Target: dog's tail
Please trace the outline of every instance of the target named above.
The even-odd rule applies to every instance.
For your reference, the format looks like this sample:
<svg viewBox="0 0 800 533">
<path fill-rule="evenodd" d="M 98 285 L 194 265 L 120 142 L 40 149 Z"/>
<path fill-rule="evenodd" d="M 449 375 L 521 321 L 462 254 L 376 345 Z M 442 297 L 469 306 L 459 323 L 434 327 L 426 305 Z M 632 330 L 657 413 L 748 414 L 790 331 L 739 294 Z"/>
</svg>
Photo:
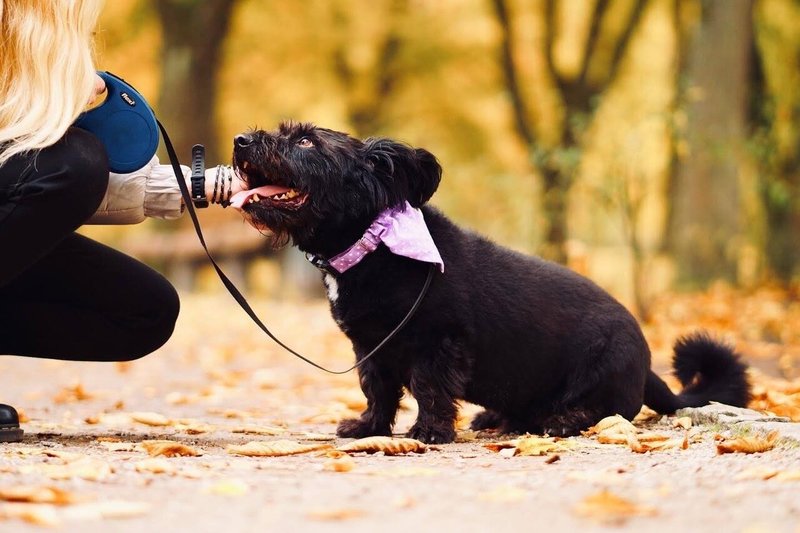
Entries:
<svg viewBox="0 0 800 533">
<path fill-rule="evenodd" d="M 713 339 L 703 332 L 678 339 L 674 347 L 673 369 L 683 388 L 679 394 L 675 395 L 661 378 L 650 370 L 646 380 L 644 402 L 648 407 L 662 414 L 671 414 L 682 407 L 699 407 L 713 401 L 735 406 L 745 407 L 750 399 L 750 386 L 746 373 L 747 367 L 732 348 Z"/>
</svg>

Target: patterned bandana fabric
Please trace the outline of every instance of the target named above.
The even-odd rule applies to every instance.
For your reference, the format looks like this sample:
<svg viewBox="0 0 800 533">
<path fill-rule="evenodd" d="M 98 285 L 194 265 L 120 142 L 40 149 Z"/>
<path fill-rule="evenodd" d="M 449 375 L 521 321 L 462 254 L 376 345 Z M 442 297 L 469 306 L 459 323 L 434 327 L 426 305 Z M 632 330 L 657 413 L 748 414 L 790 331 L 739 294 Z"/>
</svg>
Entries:
<svg viewBox="0 0 800 533">
<path fill-rule="evenodd" d="M 376 249 L 382 241 L 393 254 L 438 265 L 441 272 L 444 272 L 444 264 L 439 252 L 430 234 L 420 209 L 414 208 L 407 202 L 403 204 L 383 211 L 370 226 L 359 241 L 342 253 L 329 260 L 329 265 L 341 274 L 357 264 L 368 254 Z"/>
</svg>

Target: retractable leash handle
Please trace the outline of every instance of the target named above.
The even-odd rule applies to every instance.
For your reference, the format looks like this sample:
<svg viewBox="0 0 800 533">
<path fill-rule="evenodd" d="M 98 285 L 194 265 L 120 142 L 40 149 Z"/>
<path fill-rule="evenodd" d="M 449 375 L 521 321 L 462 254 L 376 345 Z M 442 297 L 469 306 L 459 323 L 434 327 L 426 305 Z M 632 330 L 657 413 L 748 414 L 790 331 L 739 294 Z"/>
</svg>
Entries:
<svg viewBox="0 0 800 533">
<path fill-rule="evenodd" d="M 112 172 L 123 174 L 132 172 L 145 166 L 155 154 L 159 143 L 159 134 L 155 114 L 140 93 L 124 80 L 109 72 L 99 71 L 96 73 L 105 81 L 107 92 L 106 98 L 102 104 L 80 115 L 74 125 L 92 133 L 100 139 L 106 150 L 109 162 L 109 168 Z"/>
</svg>

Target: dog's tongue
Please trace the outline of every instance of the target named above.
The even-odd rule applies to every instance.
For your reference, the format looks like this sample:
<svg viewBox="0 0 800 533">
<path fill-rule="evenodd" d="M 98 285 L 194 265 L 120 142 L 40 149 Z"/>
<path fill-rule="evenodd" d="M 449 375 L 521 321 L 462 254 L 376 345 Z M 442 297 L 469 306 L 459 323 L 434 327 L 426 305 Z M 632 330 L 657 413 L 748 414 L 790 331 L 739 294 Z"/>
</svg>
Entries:
<svg viewBox="0 0 800 533">
<path fill-rule="evenodd" d="M 241 191 L 233 195 L 230 200 L 230 205 L 237 209 L 241 209 L 245 203 L 249 201 L 251 197 L 257 194 L 260 196 L 265 197 L 288 192 L 290 188 L 272 185 L 266 185 L 255 188 Z"/>
</svg>

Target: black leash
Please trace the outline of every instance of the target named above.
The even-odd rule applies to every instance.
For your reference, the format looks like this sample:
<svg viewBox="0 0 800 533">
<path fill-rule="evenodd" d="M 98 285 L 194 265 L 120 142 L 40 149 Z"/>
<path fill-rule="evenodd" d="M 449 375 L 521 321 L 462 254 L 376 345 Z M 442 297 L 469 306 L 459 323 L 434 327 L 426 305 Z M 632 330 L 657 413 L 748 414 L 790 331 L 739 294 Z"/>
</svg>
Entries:
<svg viewBox="0 0 800 533">
<path fill-rule="evenodd" d="M 167 133 L 161 122 L 157 120 L 174 173 L 178 183 L 185 206 L 189 213 L 195 230 L 204 250 L 221 281 L 234 299 L 267 336 L 287 351 L 309 364 L 319 369 L 332 374 L 344 374 L 362 365 L 376 353 L 405 326 L 415 313 L 420 305 L 432 281 L 436 266 L 431 264 L 424 285 L 412 307 L 398 325 L 371 351 L 355 364 L 346 370 L 340 371 L 332 371 L 305 357 L 289 347 L 272 334 L 266 326 L 259 318 L 239 290 L 223 271 L 212 256 L 206 244 L 192 200 L 190 193 L 184 179 L 177 156 Z"/>
</svg>

